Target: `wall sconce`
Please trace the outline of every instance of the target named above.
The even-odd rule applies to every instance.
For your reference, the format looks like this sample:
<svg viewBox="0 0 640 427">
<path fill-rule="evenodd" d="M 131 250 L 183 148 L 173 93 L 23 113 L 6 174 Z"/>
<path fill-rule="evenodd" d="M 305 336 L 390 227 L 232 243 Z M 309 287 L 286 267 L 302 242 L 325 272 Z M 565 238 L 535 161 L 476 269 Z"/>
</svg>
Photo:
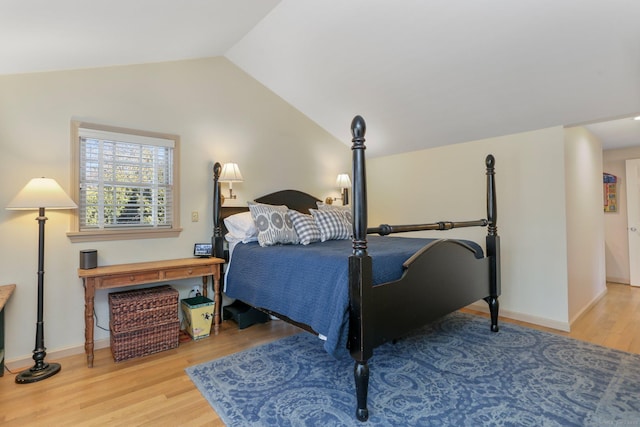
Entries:
<svg viewBox="0 0 640 427">
<path fill-rule="evenodd" d="M 341 199 L 343 205 L 347 205 L 349 202 L 348 192 L 352 185 L 351 181 L 348 174 L 344 173 L 337 176 L 336 183 L 337 187 L 341 189 L 341 197 L 336 198 L 326 197 L 325 203 L 329 204 L 333 204 L 333 201 Z"/>
<path fill-rule="evenodd" d="M 236 199 L 236 195 L 233 194 L 232 186 L 234 182 L 243 182 L 243 178 L 239 168 L 236 163 L 225 163 L 222 168 L 221 174 L 220 175 L 219 182 L 229 182 L 229 199 Z"/>
</svg>

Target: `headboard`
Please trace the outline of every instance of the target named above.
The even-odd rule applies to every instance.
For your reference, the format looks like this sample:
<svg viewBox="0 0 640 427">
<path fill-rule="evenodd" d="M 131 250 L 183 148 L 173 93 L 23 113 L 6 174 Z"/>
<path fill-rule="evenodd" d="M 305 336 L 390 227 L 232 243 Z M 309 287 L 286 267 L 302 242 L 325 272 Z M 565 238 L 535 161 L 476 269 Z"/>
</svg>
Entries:
<svg viewBox="0 0 640 427">
<path fill-rule="evenodd" d="M 260 203 L 274 205 L 285 205 L 291 209 L 310 215 L 309 208 L 317 209 L 317 202 L 322 201 L 315 197 L 303 192 L 296 190 L 284 190 L 266 195 L 256 199 L 255 202 Z"/>
<path fill-rule="evenodd" d="M 301 191 L 288 189 L 290 190 L 283 190 L 265 195 L 255 199 L 254 202 L 259 203 L 273 205 L 285 205 L 291 209 L 307 214 L 310 214 L 309 209 L 314 208 L 313 209 L 317 208 L 317 203 L 322 201 L 313 196 Z M 248 211 L 248 206 L 226 206 L 222 205 L 221 208 L 220 220 L 223 220 L 228 217 L 235 214 Z M 223 222 L 221 226 L 225 226 Z"/>
<path fill-rule="evenodd" d="M 253 200 L 258 203 L 274 205 L 285 205 L 291 209 L 307 214 L 310 213 L 309 209 L 317 207 L 317 202 L 321 202 L 321 200 L 313 196 L 298 190 L 287 189 L 265 195 Z M 214 250 L 214 256 L 223 257 L 224 252 L 223 245 L 224 236 L 226 232 L 223 219 L 235 214 L 248 211 L 248 206 L 227 206 L 221 205 L 221 199 L 218 186 L 219 184 L 216 179 L 214 190 L 214 233 L 212 237 L 212 243 Z"/>
</svg>

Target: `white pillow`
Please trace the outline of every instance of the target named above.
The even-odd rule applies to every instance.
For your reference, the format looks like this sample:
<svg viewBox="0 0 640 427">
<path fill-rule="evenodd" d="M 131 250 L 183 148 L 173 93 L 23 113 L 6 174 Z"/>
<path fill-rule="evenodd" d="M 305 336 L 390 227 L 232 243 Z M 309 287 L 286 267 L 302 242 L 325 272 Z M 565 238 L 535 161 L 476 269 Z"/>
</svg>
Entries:
<svg viewBox="0 0 640 427">
<path fill-rule="evenodd" d="M 250 211 L 232 215 L 224 219 L 224 223 L 227 229 L 229 235 L 226 237 L 228 241 L 237 240 L 247 243 L 253 241 L 257 241 L 258 237 L 258 230 L 253 219 Z"/>
</svg>

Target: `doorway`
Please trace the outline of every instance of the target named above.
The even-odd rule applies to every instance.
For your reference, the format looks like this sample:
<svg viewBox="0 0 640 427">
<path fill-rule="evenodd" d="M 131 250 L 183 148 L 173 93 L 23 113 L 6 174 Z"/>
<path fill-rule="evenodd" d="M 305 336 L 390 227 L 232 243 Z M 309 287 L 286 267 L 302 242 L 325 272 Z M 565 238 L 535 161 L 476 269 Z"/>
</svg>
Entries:
<svg viewBox="0 0 640 427">
<path fill-rule="evenodd" d="M 640 286 L 640 159 L 629 159 L 625 161 L 626 177 L 627 223 L 629 258 L 630 286 Z"/>
</svg>

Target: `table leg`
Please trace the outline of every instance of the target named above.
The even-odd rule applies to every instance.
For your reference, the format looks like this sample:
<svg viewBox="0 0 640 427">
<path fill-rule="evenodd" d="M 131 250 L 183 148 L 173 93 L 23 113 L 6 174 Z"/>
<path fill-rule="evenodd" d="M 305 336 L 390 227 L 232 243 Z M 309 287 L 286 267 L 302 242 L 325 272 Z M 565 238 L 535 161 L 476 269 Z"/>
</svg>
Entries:
<svg viewBox="0 0 640 427">
<path fill-rule="evenodd" d="M 221 309 L 222 299 L 220 285 L 220 266 L 219 264 L 215 266 L 215 272 L 213 278 L 214 304 L 214 333 L 216 336 L 219 332 L 219 328 L 221 321 Z"/>
<path fill-rule="evenodd" d="M 87 359 L 87 365 L 90 369 L 93 367 L 94 355 L 94 320 L 93 316 L 95 292 L 95 285 L 92 278 L 87 278 L 84 285 L 85 291 L 85 351 Z"/>
<path fill-rule="evenodd" d="M 207 297 L 208 293 L 208 280 L 207 276 L 202 276 L 202 287 L 203 291 L 202 295 L 205 297 Z"/>
</svg>

